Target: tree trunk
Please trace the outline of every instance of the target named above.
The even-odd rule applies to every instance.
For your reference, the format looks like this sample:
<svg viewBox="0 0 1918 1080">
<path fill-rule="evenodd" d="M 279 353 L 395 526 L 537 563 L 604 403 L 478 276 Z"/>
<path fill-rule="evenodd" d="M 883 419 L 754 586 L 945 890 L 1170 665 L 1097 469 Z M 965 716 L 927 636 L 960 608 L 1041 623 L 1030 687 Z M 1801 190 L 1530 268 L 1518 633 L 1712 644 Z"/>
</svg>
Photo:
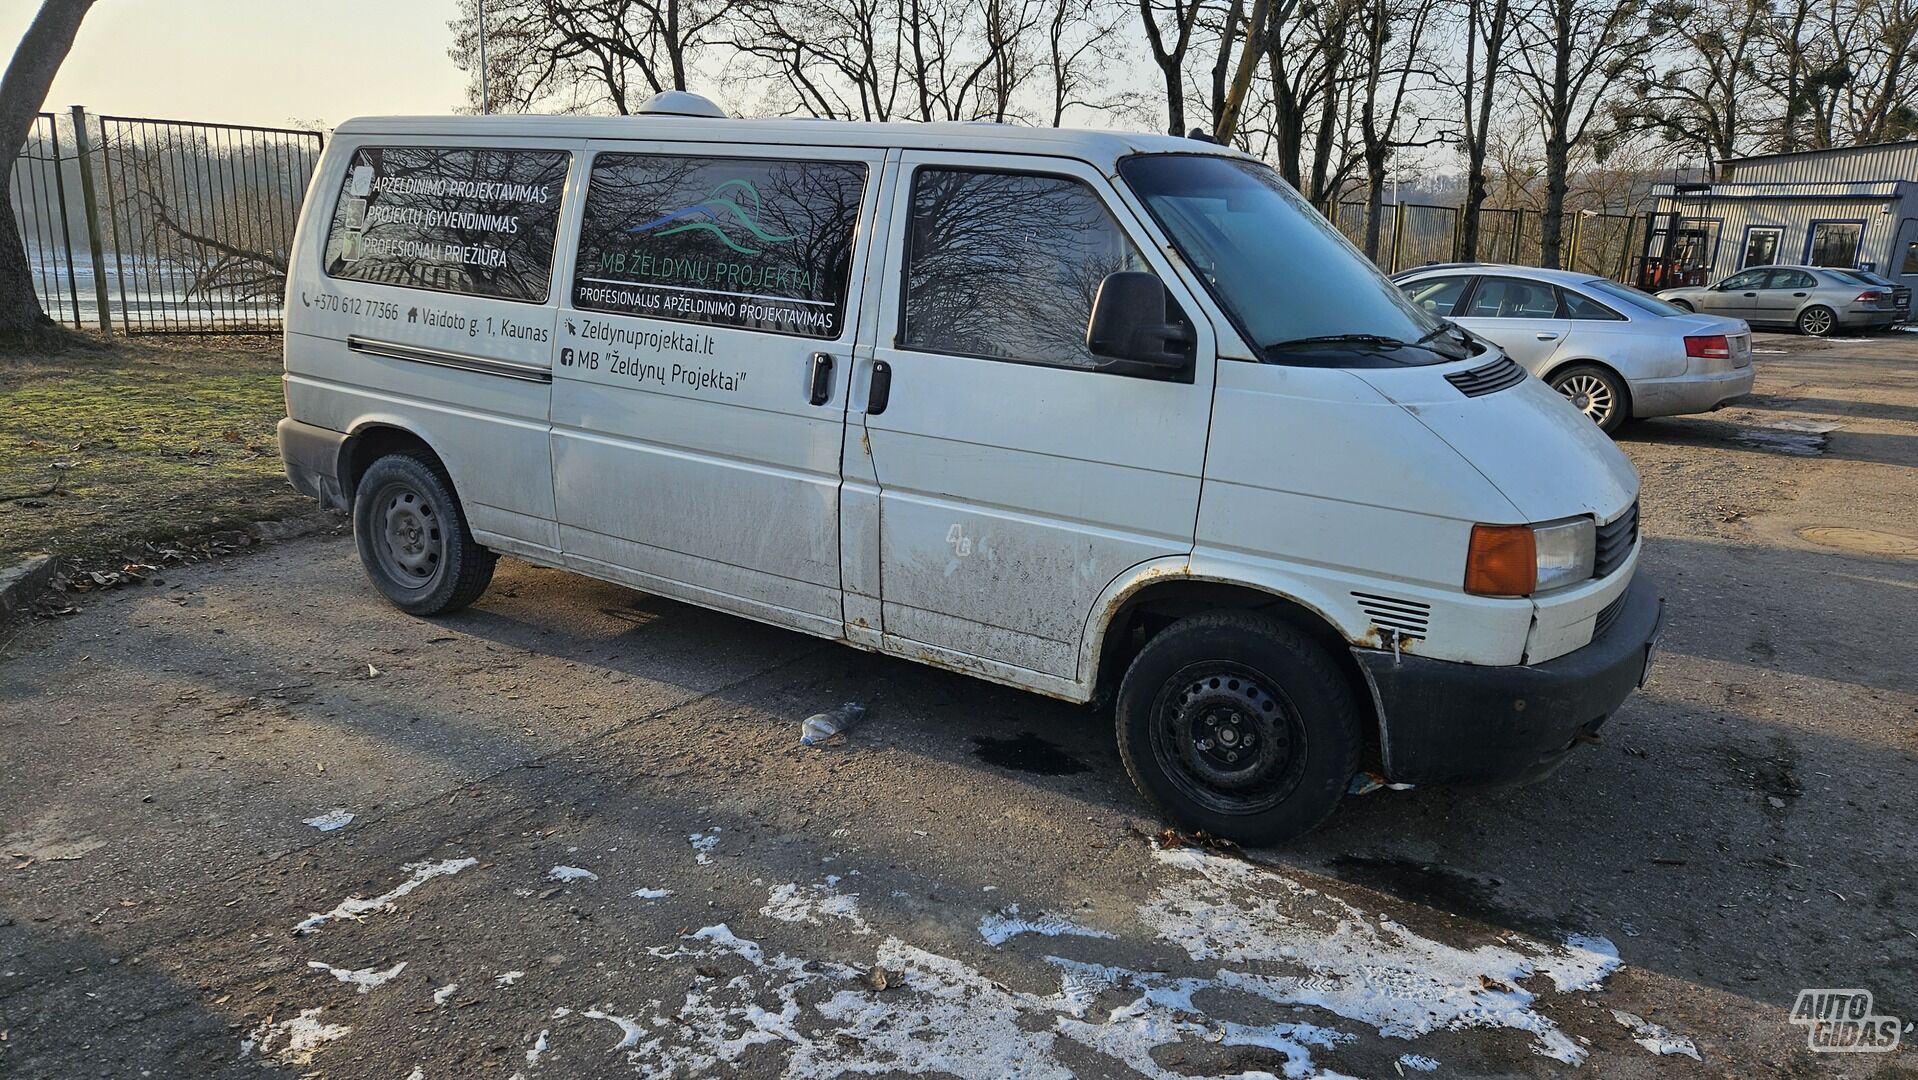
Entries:
<svg viewBox="0 0 1918 1080">
<path fill-rule="evenodd" d="M 1546 199 L 1540 220 L 1541 264 L 1544 268 L 1561 269 L 1563 221 L 1569 184 L 1568 179 L 1570 149 L 1561 122 L 1559 128 L 1546 142 Z"/>
<path fill-rule="evenodd" d="M 1384 192 L 1387 182 L 1387 172 L 1384 154 L 1366 153 L 1368 183 L 1367 214 L 1363 246 L 1366 256 L 1376 265 L 1381 265 L 1379 259 L 1382 236 L 1382 217 Z"/>
<path fill-rule="evenodd" d="M 11 209 L 11 166 L 24 148 L 36 116 L 93 0 L 45 0 L 20 42 L 0 82 L 0 342 L 29 346 L 58 344 L 71 338 L 64 330 L 47 317 L 36 296 L 21 237 Z"/>
</svg>

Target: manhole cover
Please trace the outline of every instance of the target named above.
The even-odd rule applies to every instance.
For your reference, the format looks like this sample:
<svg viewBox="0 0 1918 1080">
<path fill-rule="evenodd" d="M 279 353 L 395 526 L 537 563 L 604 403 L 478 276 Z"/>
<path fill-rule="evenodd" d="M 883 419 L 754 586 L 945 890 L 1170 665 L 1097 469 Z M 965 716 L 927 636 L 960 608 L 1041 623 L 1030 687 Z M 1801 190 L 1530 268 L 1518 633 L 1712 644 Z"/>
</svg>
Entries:
<svg viewBox="0 0 1918 1080">
<path fill-rule="evenodd" d="M 1918 556 L 1918 538 L 1893 533 L 1848 527 L 1816 526 L 1799 529 L 1796 533 L 1803 539 L 1821 546 L 1881 555 Z"/>
</svg>

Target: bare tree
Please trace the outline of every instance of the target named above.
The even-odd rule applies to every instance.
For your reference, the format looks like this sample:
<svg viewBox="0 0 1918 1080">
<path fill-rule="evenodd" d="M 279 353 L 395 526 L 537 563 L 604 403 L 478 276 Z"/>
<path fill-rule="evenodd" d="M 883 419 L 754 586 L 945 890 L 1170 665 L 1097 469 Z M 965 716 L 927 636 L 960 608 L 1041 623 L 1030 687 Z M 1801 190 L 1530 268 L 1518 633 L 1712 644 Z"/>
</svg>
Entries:
<svg viewBox="0 0 1918 1080">
<path fill-rule="evenodd" d="M 1138 0 L 1141 24 L 1154 62 L 1160 71 L 1165 89 L 1168 131 L 1175 136 L 1186 132 L 1184 68 L 1206 0 Z M 1169 20 L 1168 26 L 1162 29 L 1159 19 L 1163 16 Z"/>
<path fill-rule="evenodd" d="M 56 74 L 94 0 L 45 0 L 18 45 L 0 81 L 0 160 L 6 167 L 0 169 L 0 344 L 22 348 L 59 348 L 79 341 L 47 316 L 38 301 L 23 241 L 11 209 L 11 165 L 23 149 Z"/>
<path fill-rule="evenodd" d="M 758 66 L 757 77 L 772 86 L 770 102 L 777 110 L 824 118 L 885 121 L 912 114 L 900 109 L 900 96 L 908 81 L 905 0 L 756 0 L 751 7 L 743 8 L 731 47 Z"/>
<path fill-rule="evenodd" d="M 1463 125 L 1461 148 L 1466 160 L 1465 190 L 1460 215 L 1459 254 L 1466 261 L 1477 261 L 1479 252 L 1481 213 L 1488 196 L 1486 161 L 1491 135 L 1493 106 L 1507 62 L 1504 49 L 1512 12 L 1511 0 L 1467 0 L 1464 34 L 1464 61 L 1459 95 Z"/>
<path fill-rule="evenodd" d="M 630 112 L 651 95 L 669 89 L 688 89 L 691 66 L 723 41 L 735 4 L 726 0 L 485 0 L 489 71 L 478 71 L 478 0 L 461 0 L 460 15 L 449 23 L 456 36 L 449 55 L 473 77 L 468 93 L 469 105 L 478 106 L 482 79 L 496 108 L 508 111 Z"/>
<path fill-rule="evenodd" d="M 1344 88 L 1349 81 L 1347 33 L 1359 0 L 1319 0 L 1296 4 L 1281 0 L 1268 18 L 1263 86 L 1271 111 L 1270 151 L 1282 176 L 1316 205 L 1324 205 L 1333 197 L 1353 163 L 1346 157 L 1334 163 L 1343 146 Z"/>
<path fill-rule="evenodd" d="M 1631 73 L 1639 59 L 1654 46 L 1642 17 L 1643 0 L 1543 0 L 1515 24 L 1517 63 L 1512 78 L 1533 111 L 1543 146 L 1546 191 L 1540 220 L 1541 262 L 1548 267 L 1561 266 L 1568 174 L 1574 150 L 1594 139 L 1596 155 L 1602 158 L 1607 136 L 1604 104 L 1611 90 Z"/>
<path fill-rule="evenodd" d="M 1759 83 L 1757 56 L 1769 38 L 1770 0 L 1655 0 L 1647 12 L 1652 36 L 1669 41 L 1668 62 L 1661 70 L 1649 57 L 1642 58 L 1632 80 L 1630 98 L 1615 108 L 1613 119 L 1620 132 L 1649 131 L 1667 144 L 1704 160 L 1713 174 L 1723 162 L 1740 155 L 1754 139 L 1762 123 L 1756 114 L 1772 102 Z"/>
<path fill-rule="evenodd" d="M 1108 83 L 1103 70 L 1119 63 L 1123 52 L 1116 5 L 1089 4 L 1082 0 L 1047 0 L 1044 22 L 1047 45 L 1050 126 L 1061 127 L 1068 111 L 1076 107 L 1095 112 L 1124 109 L 1122 95 L 1092 96 Z"/>
<path fill-rule="evenodd" d="M 1425 36 L 1436 10 L 1436 0 L 1364 0 L 1357 21 L 1362 34 L 1363 60 L 1358 124 L 1367 176 L 1367 216 L 1362 245 L 1367 256 L 1376 261 L 1379 255 L 1383 198 L 1390 155 L 1408 146 L 1429 145 L 1438 139 L 1419 140 L 1405 130 L 1406 104 L 1419 79 L 1430 80 L 1434 74 L 1426 62 Z"/>
</svg>

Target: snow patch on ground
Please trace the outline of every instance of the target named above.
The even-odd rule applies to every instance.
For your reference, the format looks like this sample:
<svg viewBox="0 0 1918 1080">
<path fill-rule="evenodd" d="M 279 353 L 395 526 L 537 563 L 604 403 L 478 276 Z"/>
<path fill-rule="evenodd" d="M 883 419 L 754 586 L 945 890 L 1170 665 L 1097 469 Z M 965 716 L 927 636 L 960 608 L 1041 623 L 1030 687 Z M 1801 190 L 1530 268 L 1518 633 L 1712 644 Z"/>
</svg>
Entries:
<svg viewBox="0 0 1918 1080">
<path fill-rule="evenodd" d="M 872 934 L 872 928 L 859 913 L 856 894 L 841 894 L 832 887 L 840 879 L 829 876 L 826 884 L 801 887 L 795 883 L 782 884 L 770 890 L 767 903 L 758 910 L 760 915 L 786 922 L 824 925 L 826 919 L 837 919 L 848 923 L 855 934 L 863 935 Z"/>
<path fill-rule="evenodd" d="M 1506 1029 L 1528 1033 L 1538 1054 L 1577 1065 L 1588 1051 L 1535 1008 L 1538 994 L 1595 991 L 1621 965 L 1615 948 L 1603 938 L 1582 936 L 1551 944 L 1511 933 L 1471 949 L 1442 943 L 1270 869 L 1197 850 L 1161 850 L 1154 855 L 1166 880 L 1137 915 L 1159 942 L 1199 965 L 1193 974 L 1138 970 L 1048 955 L 1044 975 L 1013 987 L 958 959 L 886 936 L 857 967 L 782 954 L 717 923 L 648 952 L 700 972 L 682 995 L 603 1003 L 581 1014 L 615 1026 L 626 1063 L 642 1075 L 700 1076 L 751 1068 L 790 1080 L 825 1080 L 846 1075 L 933 1075 L 964 1080 L 1069 1080 L 1090 1049 L 1151 1080 L 1186 1080 L 1159 1060 L 1182 1061 L 1194 1072 L 1220 1047 L 1263 1048 L 1273 1054 L 1263 1071 L 1237 1064 L 1237 1080 L 1336 1077 L 1313 1059 L 1370 1034 L 1409 1041 L 1439 1030 Z M 773 887 L 762 916 L 816 925 L 830 918 L 862 919 L 829 877 L 823 885 Z M 1110 936 L 1049 912 L 1026 917 L 1010 906 L 980 922 L 980 936 L 996 947 L 1022 934 Z M 1398 1059 L 1399 1069 L 1422 1073 L 1441 1067 L 1436 1058 L 1408 1052 Z"/>
<path fill-rule="evenodd" d="M 581 868 L 561 865 L 555 865 L 548 872 L 547 876 L 550 880 L 564 882 L 579 880 L 588 881 L 598 880 L 598 875 L 592 871 Z"/>
<path fill-rule="evenodd" d="M 1632 1032 L 1636 1043 L 1656 1055 L 1684 1055 L 1696 1060 L 1702 1060 L 1692 1040 L 1686 1037 L 1677 1035 L 1657 1024 L 1629 1012 L 1613 1009 L 1611 1013 L 1615 1021 Z"/>
<path fill-rule="evenodd" d="M 672 890 L 663 888 L 641 888 L 633 891 L 631 895 L 635 898 L 652 900 L 666 897 L 672 895 Z"/>
<path fill-rule="evenodd" d="M 511 970 L 498 974 L 495 978 L 496 985 L 503 987 L 511 987 L 524 977 L 526 972 L 518 970 Z"/>
<path fill-rule="evenodd" d="M 1112 939 L 1117 936 L 1111 932 L 1085 927 L 1058 913 L 1044 912 L 1034 916 L 1022 916 L 1016 903 L 984 916 L 979 923 L 978 932 L 987 943 L 995 947 L 1020 934 L 1034 934 L 1048 936 L 1074 936 L 1091 938 Z"/>
<path fill-rule="evenodd" d="M 412 892 L 432 878 L 456 874 L 478 864 L 478 859 L 468 857 L 431 862 L 404 864 L 403 869 L 410 872 L 412 876 L 388 892 L 372 899 L 350 896 L 328 912 L 312 914 L 293 928 L 295 934 L 311 933 L 330 921 L 337 919 L 363 920 L 366 915 L 376 912 L 393 910 L 394 902 Z"/>
<path fill-rule="evenodd" d="M 451 983 L 436 989 L 431 996 L 435 1006 L 443 1006 L 459 988 L 459 983 Z"/>
<path fill-rule="evenodd" d="M 714 827 L 708 832 L 690 834 L 689 841 L 696 855 L 697 862 L 702 865 L 706 865 L 712 862 L 711 852 L 715 849 L 719 841 L 722 828 Z"/>
<path fill-rule="evenodd" d="M 549 1030 L 543 1028 L 538 1034 L 533 1046 L 526 1051 L 525 1057 L 526 1063 L 529 1067 L 537 1065 L 541 1056 L 547 1051 Z"/>
<path fill-rule="evenodd" d="M 1615 947 L 1602 938 L 1578 937 L 1558 947 L 1507 934 L 1501 943 L 1465 949 L 1428 939 L 1382 915 L 1373 917 L 1346 902 L 1249 863 L 1193 849 L 1155 851 L 1161 864 L 1191 872 L 1138 910 L 1141 920 L 1194 959 L 1235 965 L 1219 972 L 1219 984 L 1282 1004 L 1312 1006 L 1368 1026 L 1389 1037 L 1414 1038 L 1440 1029 L 1507 1028 L 1531 1033 L 1535 1052 L 1570 1065 L 1584 1061 L 1586 1050 L 1533 1008 L 1535 996 L 1517 984 L 1538 975 L 1546 975 L 1560 991 L 1596 989 L 1620 964 Z"/>
<path fill-rule="evenodd" d="M 284 1066 L 301 1066 L 310 1064 L 315 1053 L 326 1043 L 340 1039 L 351 1032 L 350 1026 L 324 1023 L 319 1018 L 324 1011 L 323 1007 L 303 1010 L 296 1016 L 277 1023 L 264 1022 L 253 1030 L 250 1037 L 242 1043 L 242 1057 L 255 1052 Z"/>
<path fill-rule="evenodd" d="M 330 832 L 344 827 L 349 824 L 355 819 L 355 815 L 342 808 L 338 808 L 312 818 L 304 819 L 303 823 L 322 832 Z"/>
<path fill-rule="evenodd" d="M 331 966 L 319 961 L 308 961 L 308 967 L 325 971 L 339 981 L 355 987 L 358 992 L 363 994 L 384 984 L 399 975 L 406 968 L 406 962 L 401 962 L 384 971 L 371 968 L 351 970 Z"/>
</svg>

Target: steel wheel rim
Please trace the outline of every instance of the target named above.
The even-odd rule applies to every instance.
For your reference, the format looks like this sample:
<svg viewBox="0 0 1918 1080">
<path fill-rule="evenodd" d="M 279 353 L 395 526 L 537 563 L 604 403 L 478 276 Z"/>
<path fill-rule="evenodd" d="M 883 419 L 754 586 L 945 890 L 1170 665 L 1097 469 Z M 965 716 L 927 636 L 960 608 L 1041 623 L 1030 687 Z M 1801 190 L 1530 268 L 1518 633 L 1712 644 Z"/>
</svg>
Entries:
<svg viewBox="0 0 1918 1080">
<path fill-rule="evenodd" d="M 1182 795 L 1210 812 L 1238 815 L 1260 813 L 1283 803 L 1299 787 L 1309 750 L 1304 725 L 1295 707 L 1270 679 L 1248 666 L 1228 661 L 1206 661 L 1185 666 L 1164 683 L 1152 705 L 1149 740 L 1157 764 Z"/>
<path fill-rule="evenodd" d="M 1829 312 L 1821 308 L 1807 311 L 1803 317 L 1803 325 L 1807 333 L 1816 336 L 1821 336 L 1829 332 L 1832 327 L 1833 315 Z"/>
<path fill-rule="evenodd" d="M 381 487 L 373 503 L 377 533 L 373 547 L 382 566 L 394 580 L 409 588 L 424 589 L 432 586 L 444 569 L 446 546 L 445 524 L 432 500 L 409 484 L 392 482 Z"/>
<path fill-rule="evenodd" d="M 1603 379 L 1590 373 L 1577 373 L 1563 380 L 1558 384 L 1558 389 L 1573 405 L 1590 418 L 1601 425 L 1609 421 L 1616 406 L 1616 397 L 1612 387 Z"/>
</svg>

